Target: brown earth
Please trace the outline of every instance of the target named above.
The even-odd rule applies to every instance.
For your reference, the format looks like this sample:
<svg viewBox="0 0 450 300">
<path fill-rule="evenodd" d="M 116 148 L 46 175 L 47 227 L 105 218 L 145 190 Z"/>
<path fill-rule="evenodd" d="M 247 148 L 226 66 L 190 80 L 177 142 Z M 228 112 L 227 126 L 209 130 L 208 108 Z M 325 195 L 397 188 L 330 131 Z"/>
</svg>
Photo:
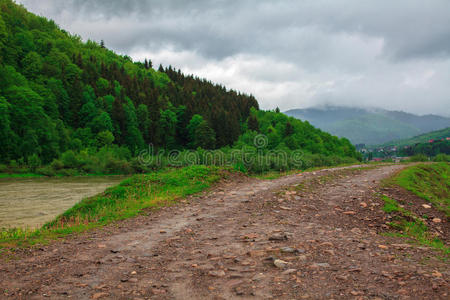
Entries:
<svg viewBox="0 0 450 300">
<path fill-rule="evenodd" d="M 209 192 L 182 201 L 179 205 L 166 208 L 89 233 L 18 254 L 17 259 L 0 261 L 0 298 L 33 299 L 102 299 L 350 299 L 449 299 L 449 264 L 440 258 L 441 253 L 426 247 L 406 243 L 404 239 L 385 236 L 387 216 L 381 209 L 383 203 L 374 193 L 380 189 L 379 182 L 405 166 L 389 165 L 376 168 L 360 169 L 342 168 L 292 175 L 269 181 L 246 178 L 237 178 L 220 184 Z"/>
</svg>

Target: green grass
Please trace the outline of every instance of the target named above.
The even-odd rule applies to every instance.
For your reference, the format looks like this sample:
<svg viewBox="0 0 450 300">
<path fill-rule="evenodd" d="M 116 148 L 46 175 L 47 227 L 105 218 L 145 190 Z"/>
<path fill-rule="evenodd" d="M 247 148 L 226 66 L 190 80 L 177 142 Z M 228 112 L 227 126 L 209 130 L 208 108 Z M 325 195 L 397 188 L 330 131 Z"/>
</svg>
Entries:
<svg viewBox="0 0 450 300">
<path fill-rule="evenodd" d="M 14 174 L 4 173 L 0 173 L 0 178 L 29 178 L 44 177 L 43 175 L 32 173 L 20 173 Z"/>
<path fill-rule="evenodd" d="M 397 212 L 400 211 L 400 208 L 397 202 L 397 201 L 394 200 L 384 195 L 382 197 L 385 203 L 382 209 L 387 213 Z"/>
<path fill-rule="evenodd" d="M 265 172 L 261 174 L 252 174 L 248 176 L 264 180 L 271 180 L 276 179 L 281 177 L 298 173 L 305 172 L 301 170 L 291 170 L 287 171 L 271 171 Z"/>
<path fill-rule="evenodd" d="M 62 214 L 54 220 L 35 230 L 19 229 L 7 229 L 0 231 L 0 248 L 6 248 L 25 247 L 45 243 L 53 239 L 103 226 L 113 222 L 135 216 L 150 208 L 155 208 L 175 203 L 177 199 L 203 191 L 222 178 L 226 177 L 227 171 L 222 168 L 198 165 L 176 169 L 167 169 L 144 175 L 135 175 L 128 179 L 98 195 L 84 199 Z"/>
<path fill-rule="evenodd" d="M 399 231 L 399 232 L 390 233 L 389 235 L 393 236 L 410 238 L 411 239 L 422 245 L 428 246 L 440 250 L 446 255 L 450 255 L 450 248 L 444 244 L 441 240 L 431 235 L 426 224 L 418 217 L 414 213 L 407 210 L 400 206 L 396 200 L 384 195 L 380 196 L 385 203 L 382 209 L 387 213 L 394 215 L 393 221 L 389 223 L 392 228 Z"/>
<path fill-rule="evenodd" d="M 397 185 L 432 203 L 433 207 L 445 213 L 448 217 L 450 214 L 450 164 L 443 162 L 438 163 L 424 164 L 413 165 L 401 171 L 392 177 L 383 182 L 387 185 Z M 429 246 L 442 251 L 446 255 L 450 255 L 450 248 L 439 239 L 431 235 L 424 220 L 428 218 L 428 216 L 419 217 L 412 212 L 399 205 L 397 201 L 385 195 L 380 196 L 384 202 L 383 211 L 393 215 L 393 220 L 389 225 L 400 232 L 391 233 L 396 236 L 406 237 L 414 240 L 418 243 L 424 245 Z"/>
<path fill-rule="evenodd" d="M 59 174 L 51 175 L 51 176 L 33 173 L 0 173 L 0 179 L 21 178 L 31 178 L 52 177 L 95 177 L 116 176 L 123 176 L 128 174 L 114 173 L 82 173 L 78 172 L 69 175 L 67 174 Z"/>
<path fill-rule="evenodd" d="M 437 209 L 445 213 L 447 217 L 450 217 L 450 163 L 441 162 L 440 163 L 426 164 L 420 164 L 403 170 L 392 178 L 391 182 L 400 186 L 433 204 Z"/>
</svg>

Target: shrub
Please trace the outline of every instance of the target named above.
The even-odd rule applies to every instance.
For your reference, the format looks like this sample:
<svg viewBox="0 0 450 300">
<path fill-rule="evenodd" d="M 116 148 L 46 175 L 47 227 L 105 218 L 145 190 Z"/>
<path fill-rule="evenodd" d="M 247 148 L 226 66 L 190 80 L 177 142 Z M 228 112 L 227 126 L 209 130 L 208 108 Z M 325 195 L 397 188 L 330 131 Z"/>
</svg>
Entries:
<svg viewBox="0 0 450 300">
<path fill-rule="evenodd" d="M 77 168 L 78 166 L 78 162 L 77 158 L 75 154 L 72 150 L 67 150 L 69 151 L 64 152 L 61 157 L 61 160 L 66 168 Z"/>
<path fill-rule="evenodd" d="M 45 167 L 38 168 L 36 171 L 36 173 L 46 176 L 54 176 L 56 175 L 56 171 L 50 166 L 43 166 Z"/>
<path fill-rule="evenodd" d="M 9 163 L 9 164 L 11 168 L 15 168 L 18 167 L 18 164 L 16 160 L 11 160 Z"/>
<path fill-rule="evenodd" d="M 104 171 L 105 173 L 118 174 L 127 174 L 132 173 L 132 171 L 130 163 L 124 160 L 117 159 L 113 157 L 109 156 L 108 158 L 107 156 L 104 166 Z"/>
<path fill-rule="evenodd" d="M 67 176 L 74 176 L 78 175 L 78 171 L 76 169 L 72 169 L 68 168 L 70 169 L 62 169 L 58 171 L 59 176 L 60 175 Z"/>
<path fill-rule="evenodd" d="M 33 154 L 27 158 L 28 165 L 31 171 L 34 172 L 35 172 L 37 168 L 41 165 L 41 161 L 37 154 Z"/>
<path fill-rule="evenodd" d="M 428 157 L 426 155 L 422 154 L 417 154 L 412 156 L 411 155 L 410 161 L 413 162 L 423 162 L 428 161 Z"/>
<path fill-rule="evenodd" d="M 82 148 L 83 147 L 82 142 L 80 139 L 76 138 L 75 138 L 70 141 L 69 148 L 75 151 L 80 151 Z"/>
<path fill-rule="evenodd" d="M 64 164 L 61 160 L 55 159 L 54 159 L 50 165 L 50 166 L 53 170 L 57 171 L 64 168 Z"/>
<path fill-rule="evenodd" d="M 450 162 L 450 155 L 445 154 L 441 153 L 437 155 L 436 155 L 433 160 L 435 162 Z"/>
</svg>

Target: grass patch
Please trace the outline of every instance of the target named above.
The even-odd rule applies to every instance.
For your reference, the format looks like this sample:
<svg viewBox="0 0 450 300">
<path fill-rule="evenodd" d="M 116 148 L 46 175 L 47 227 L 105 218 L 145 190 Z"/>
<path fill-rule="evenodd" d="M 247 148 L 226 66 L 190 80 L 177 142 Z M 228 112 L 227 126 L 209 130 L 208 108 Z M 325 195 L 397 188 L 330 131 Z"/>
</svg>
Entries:
<svg viewBox="0 0 450 300">
<path fill-rule="evenodd" d="M 253 174 L 249 176 L 255 178 L 256 178 L 264 180 L 271 180 L 276 179 L 281 177 L 298 173 L 302 172 L 304 171 L 298 170 L 290 170 L 288 171 L 270 171 L 260 174 Z"/>
<path fill-rule="evenodd" d="M 399 231 L 399 232 L 390 233 L 391 236 L 404 237 L 415 240 L 417 243 L 437 249 L 448 255 L 450 254 L 450 248 L 444 244 L 441 240 L 431 235 L 426 224 L 418 217 L 413 213 L 400 206 L 396 200 L 384 195 L 380 196 L 385 203 L 382 209 L 387 213 L 391 214 L 395 214 L 393 221 L 389 223 L 392 228 Z"/>
<path fill-rule="evenodd" d="M 7 229 L 0 231 L 0 248 L 24 247 L 46 243 L 50 240 L 70 234 L 82 232 L 93 228 L 100 227 L 115 221 L 132 217 L 141 214 L 143 210 L 172 204 L 178 199 L 204 190 L 222 178 L 226 177 L 227 171 L 218 167 L 197 165 L 178 169 L 167 169 L 148 174 L 135 175 L 125 180 L 118 185 L 107 189 L 101 194 L 84 199 L 62 214 L 54 220 L 35 230 L 19 229 Z"/>
<path fill-rule="evenodd" d="M 401 209 L 398 208 L 400 208 L 397 202 L 397 201 L 394 200 L 384 195 L 382 197 L 385 203 L 382 209 L 387 213 L 397 212 Z"/>
<path fill-rule="evenodd" d="M 32 173 L 20 173 L 14 174 L 4 173 L 0 173 L 0 179 L 5 178 L 31 178 L 44 177 L 43 175 Z"/>
<path fill-rule="evenodd" d="M 404 169 L 391 179 L 391 182 L 400 186 L 433 204 L 437 209 L 445 213 L 447 217 L 450 217 L 450 163 L 440 162 L 439 163 L 427 164 L 421 164 Z"/>
</svg>

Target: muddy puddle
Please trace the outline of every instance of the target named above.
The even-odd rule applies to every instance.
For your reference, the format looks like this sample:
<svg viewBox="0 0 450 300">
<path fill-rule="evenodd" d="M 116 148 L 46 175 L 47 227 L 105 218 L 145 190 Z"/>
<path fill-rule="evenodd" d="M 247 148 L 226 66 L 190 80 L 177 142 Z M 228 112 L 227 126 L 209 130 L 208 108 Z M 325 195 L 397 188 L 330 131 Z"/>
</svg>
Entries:
<svg viewBox="0 0 450 300">
<path fill-rule="evenodd" d="M 0 228 L 18 227 L 25 228 L 35 228 L 41 226 L 74 205 L 83 198 L 103 192 L 107 188 L 121 182 L 126 177 L 120 176 L 107 176 L 105 177 L 79 177 L 57 178 L 38 178 L 0 179 Z"/>
</svg>

